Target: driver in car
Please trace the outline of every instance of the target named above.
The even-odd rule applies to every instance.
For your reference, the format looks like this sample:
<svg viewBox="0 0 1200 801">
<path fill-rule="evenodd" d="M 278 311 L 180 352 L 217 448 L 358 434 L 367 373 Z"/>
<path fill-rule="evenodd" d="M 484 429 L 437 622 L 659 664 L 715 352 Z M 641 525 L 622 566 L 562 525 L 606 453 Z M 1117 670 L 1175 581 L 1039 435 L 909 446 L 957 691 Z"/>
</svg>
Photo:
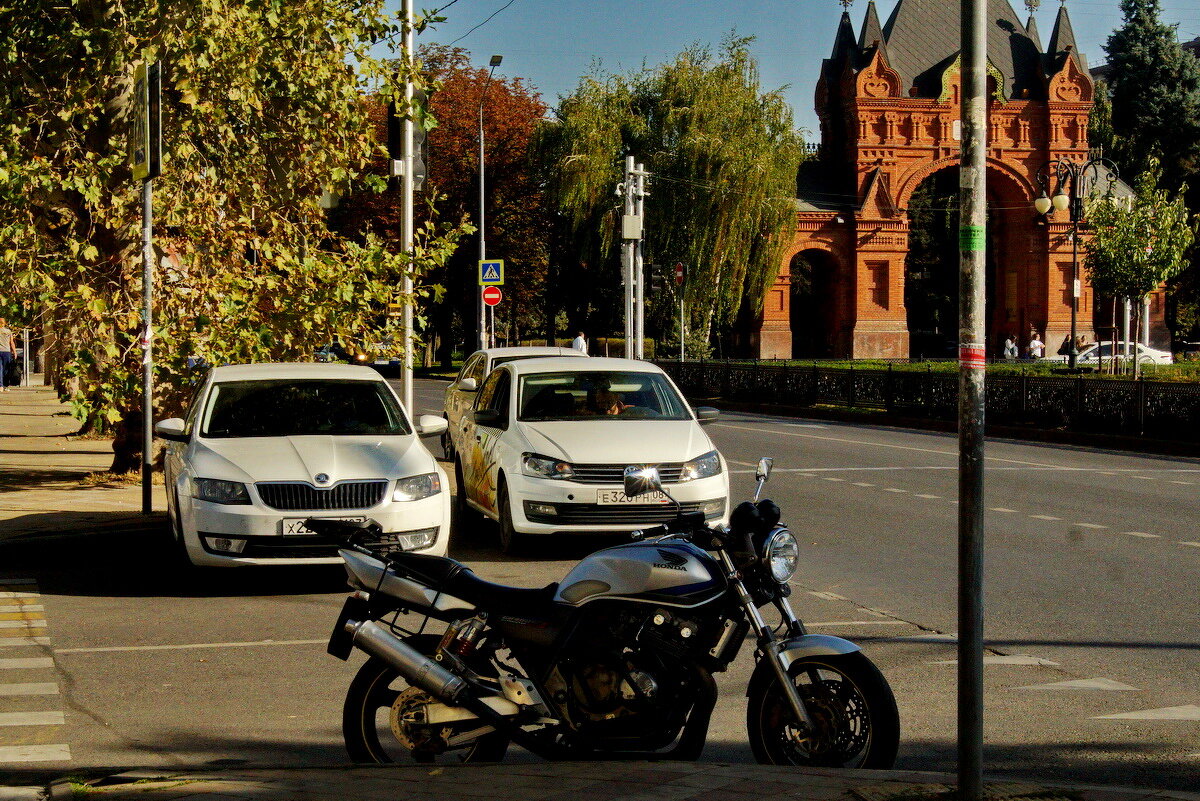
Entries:
<svg viewBox="0 0 1200 801">
<path fill-rule="evenodd" d="M 610 382 L 606 379 L 599 379 L 588 393 L 587 409 L 590 413 L 601 415 L 619 415 L 627 406 L 622 400 L 620 395 L 612 391 Z"/>
</svg>

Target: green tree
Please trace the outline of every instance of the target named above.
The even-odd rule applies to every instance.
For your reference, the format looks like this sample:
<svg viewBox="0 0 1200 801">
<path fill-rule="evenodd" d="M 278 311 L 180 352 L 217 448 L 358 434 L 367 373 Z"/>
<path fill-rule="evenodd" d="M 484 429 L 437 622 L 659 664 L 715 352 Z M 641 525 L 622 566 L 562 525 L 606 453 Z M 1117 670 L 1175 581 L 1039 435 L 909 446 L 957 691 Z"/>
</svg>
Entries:
<svg viewBox="0 0 1200 801">
<path fill-rule="evenodd" d="M 1157 188 L 1159 167 L 1154 161 L 1135 181 L 1136 196 L 1125 204 L 1110 197 L 1096 198 L 1088 203 L 1087 217 L 1092 236 L 1085 246 L 1085 265 L 1091 282 L 1099 294 L 1111 297 L 1131 299 L 1138 310 L 1144 297 L 1181 273 L 1187 265 L 1187 255 L 1195 240 L 1197 218 L 1191 214 L 1181 196 L 1169 197 Z"/>
<path fill-rule="evenodd" d="M 437 237 L 426 229 L 414 260 L 391 253 L 374 236 L 348 245 L 329 235 L 319 200 L 324 189 L 341 191 L 355 184 L 383 185 L 364 170 L 379 148 L 368 122 L 364 91 L 394 92 L 402 76 L 372 55 L 398 41 L 400 27 L 381 0 L 192 0 L 130 4 L 107 0 L 13 0 L 0 11 L 0 123 L 6 132 L 0 151 L 0 283 L 40 312 L 40 324 L 51 343 L 61 390 L 88 426 L 104 427 L 135 414 L 140 405 L 140 193 L 127 165 L 126 144 L 133 114 L 131 74 L 144 53 L 163 62 L 163 175 L 155 181 L 155 278 L 158 289 L 154 338 L 162 408 L 177 409 L 189 380 L 188 358 L 196 355 L 211 363 L 302 358 L 331 336 L 363 336 L 404 272 L 417 273 L 444 260 L 453 249 L 457 232 Z"/>
<path fill-rule="evenodd" d="M 762 92 L 757 66 L 748 49 L 752 39 L 729 36 L 716 52 L 696 45 L 679 54 L 672 62 L 627 76 L 590 75 L 557 106 L 554 120 L 543 127 L 538 141 L 552 207 L 559 213 L 556 260 L 579 277 L 570 305 L 576 324 L 616 327 L 621 293 L 617 256 L 621 209 L 614 203 L 613 189 L 622 178 L 624 156 L 633 154 L 652 173 L 650 195 L 646 200 L 648 261 L 668 265 L 682 261 L 687 272 L 688 329 L 706 340 L 712 331 L 760 311 L 763 297 L 776 276 L 794 206 L 796 168 L 802 159 L 801 140 L 780 90 Z"/>
<path fill-rule="evenodd" d="M 1200 171 L 1200 60 L 1183 51 L 1177 40 L 1177 26 L 1162 23 L 1159 0 L 1120 0 L 1125 23 L 1111 34 L 1105 46 L 1110 65 L 1111 121 L 1114 136 L 1112 156 L 1127 174 L 1137 175 L 1150 167 L 1150 158 L 1158 158 L 1164 167 L 1163 178 L 1176 187 L 1187 175 Z"/>
</svg>

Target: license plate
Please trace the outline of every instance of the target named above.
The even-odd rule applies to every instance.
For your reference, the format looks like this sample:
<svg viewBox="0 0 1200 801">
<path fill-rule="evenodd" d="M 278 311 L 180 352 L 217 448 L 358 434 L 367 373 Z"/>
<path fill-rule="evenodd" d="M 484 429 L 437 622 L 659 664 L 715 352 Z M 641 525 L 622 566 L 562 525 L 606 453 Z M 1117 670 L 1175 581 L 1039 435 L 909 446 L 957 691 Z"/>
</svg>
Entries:
<svg viewBox="0 0 1200 801">
<path fill-rule="evenodd" d="M 620 490 L 597 490 L 597 505 L 606 505 L 645 504 L 665 504 L 670 502 L 665 493 L 658 491 L 648 493 L 631 498 L 627 496 Z"/>
<path fill-rule="evenodd" d="M 304 526 L 304 521 L 314 517 L 306 517 L 304 518 L 284 518 L 281 522 L 282 532 L 284 536 L 311 536 L 316 533 Z M 353 522 L 366 522 L 366 517 L 320 517 L 315 519 L 330 520 L 339 520 Z"/>
<path fill-rule="evenodd" d="M 345 630 L 345 625 L 348 620 L 353 619 L 361 622 L 367 619 L 370 613 L 367 601 L 352 596 L 347 598 L 333 630 L 327 648 L 327 653 L 345 661 L 350 656 L 353 646 L 353 636 Z"/>
</svg>

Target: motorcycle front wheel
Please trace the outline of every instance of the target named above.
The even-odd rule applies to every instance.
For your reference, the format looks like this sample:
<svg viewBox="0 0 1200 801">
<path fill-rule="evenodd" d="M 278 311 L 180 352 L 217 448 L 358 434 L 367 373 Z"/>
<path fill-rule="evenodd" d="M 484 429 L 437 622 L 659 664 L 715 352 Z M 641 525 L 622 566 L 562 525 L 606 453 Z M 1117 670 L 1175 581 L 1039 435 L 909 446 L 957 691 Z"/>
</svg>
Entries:
<svg viewBox="0 0 1200 801">
<path fill-rule="evenodd" d="M 791 663 L 788 672 L 815 724 L 812 732 L 797 721 L 770 666 L 761 662 L 750 684 L 747 715 L 748 737 L 757 762 L 765 764 L 846 768 L 889 769 L 894 763 L 899 741 L 899 718 L 894 696 L 884 677 L 871 661 L 859 651 L 847 654 L 807 657 Z"/>
<path fill-rule="evenodd" d="M 406 744 L 397 737 L 393 728 L 393 706 L 407 693 L 418 702 L 432 699 L 414 697 L 419 692 L 412 689 L 396 670 L 373 656 L 360 669 L 349 687 L 343 709 L 343 735 L 349 756 L 354 763 L 391 763 L 411 760 L 419 763 L 450 762 L 497 762 L 503 759 L 508 747 L 508 739 L 501 732 L 491 731 L 465 743 L 445 747 L 436 740 L 437 732 L 421 727 L 410 733 L 410 743 Z M 424 635 L 410 638 L 406 641 L 423 654 L 433 655 L 440 637 Z M 466 728 L 479 728 L 482 724 L 468 724 Z"/>
</svg>

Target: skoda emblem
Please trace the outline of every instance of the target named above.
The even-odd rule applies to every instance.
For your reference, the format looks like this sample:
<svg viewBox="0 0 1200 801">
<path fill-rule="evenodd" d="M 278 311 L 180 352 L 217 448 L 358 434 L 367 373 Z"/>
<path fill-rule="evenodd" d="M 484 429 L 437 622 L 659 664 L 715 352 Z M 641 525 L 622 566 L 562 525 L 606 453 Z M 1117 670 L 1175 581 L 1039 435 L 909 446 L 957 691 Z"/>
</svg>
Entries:
<svg viewBox="0 0 1200 801">
<path fill-rule="evenodd" d="M 324 484 L 328 483 L 329 479 L 328 475 L 324 473 L 320 473 L 315 476 L 315 481 L 319 484 Z"/>
</svg>

